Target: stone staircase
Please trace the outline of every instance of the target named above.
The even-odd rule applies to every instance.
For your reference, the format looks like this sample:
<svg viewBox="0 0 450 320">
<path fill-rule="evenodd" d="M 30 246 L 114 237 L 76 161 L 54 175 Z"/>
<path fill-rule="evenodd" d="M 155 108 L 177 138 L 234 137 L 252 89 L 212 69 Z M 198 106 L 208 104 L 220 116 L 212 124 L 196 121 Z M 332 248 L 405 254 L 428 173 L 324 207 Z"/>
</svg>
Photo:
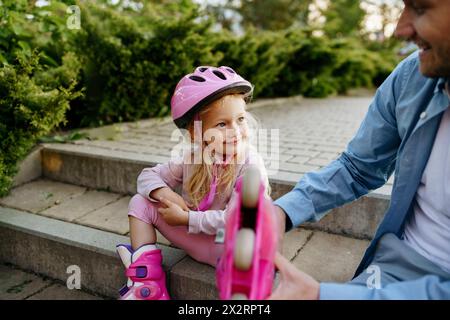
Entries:
<svg viewBox="0 0 450 320">
<path fill-rule="evenodd" d="M 86 290 L 111 298 L 117 298 L 117 291 L 125 282 L 124 269 L 115 251 L 115 246 L 120 243 L 129 243 L 129 230 L 126 212 L 129 199 L 136 192 L 136 177 L 142 169 L 168 160 L 168 152 L 131 152 L 132 142 L 104 140 L 63 144 L 41 144 L 23 161 L 13 189 L 9 195 L 0 199 L 0 237 L 7 240 L 0 242 L 0 262 L 8 263 L 64 282 L 68 279 L 67 267 L 73 265 L 79 266 L 82 274 L 82 285 Z M 285 234 L 284 255 L 299 268 L 321 281 L 344 282 L 350 280 L 389 203 L 390 195 L 390 184 L 340 208 L 335 209 L 319 222 L 306 224 Z M 193 260 L 181 250 L 172 246 L 167 239 L 158 234 L 158 242 L 163 252 L 163 265 L 166 270 L 170 295 L 176 299 L 217 299 L 214 269 Z M 273 199 L 277 198 L 291 190 L 302 174 L 281 171 L 278 175 L 270 176 Z M 150 122 L 150 126 L 163 133 L 167 122 L 158 123 Z M 126 150 L 116 147 L 121 143 L 126 146 Z M 105 147 L 116 143 L 115 148 Z"/>
</svg>

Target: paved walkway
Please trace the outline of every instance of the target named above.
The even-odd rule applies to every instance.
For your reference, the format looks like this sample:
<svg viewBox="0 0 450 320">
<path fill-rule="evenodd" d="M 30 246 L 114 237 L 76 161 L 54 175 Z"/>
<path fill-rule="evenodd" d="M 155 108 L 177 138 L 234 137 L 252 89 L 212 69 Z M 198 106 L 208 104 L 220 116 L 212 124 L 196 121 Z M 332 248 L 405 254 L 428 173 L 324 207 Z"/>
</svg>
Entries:
<svg viewBox="0 0 450 320">
<path fill-rule="evenodd" d="M 255 102 L 248 108 L 260 122 L 260 127 L 267 130 L 268 146 L 266 150 L 259 149 L 266 163 L 271 178 L 290 181 L 294 183 L 298 181 L 304 173 L 316 170 L 326 165 L 332 160 L 337 158 L 357 131 L 366 113 L 372 99 L 371 95 L 363 97 L 337 97 L 325 99 L 318 99 L 294 98 Z M 151 119 L 87 130 L 93 140 L 80 140 L 73 142 L 77 144 L 118 151 L 159 156 L 163 159 L 169 159 L 172 149 L 181 141 L 176 138 L 176 128 L 169 118 L 159 120 Z M 272 141 L 271 129 L 279 129 L 279 163 L 274 158 L 276 146 Z M 392 179 L 387 184 L 392 185 Z"/>
<path fill-rule="evenodd" d="M 61 282 L 18 269 L 11 265 L 0 264 L 0 300 L 103 300 L 103 298 L 77 289 L 70 290 L 64 285 Z"/>
</svg>

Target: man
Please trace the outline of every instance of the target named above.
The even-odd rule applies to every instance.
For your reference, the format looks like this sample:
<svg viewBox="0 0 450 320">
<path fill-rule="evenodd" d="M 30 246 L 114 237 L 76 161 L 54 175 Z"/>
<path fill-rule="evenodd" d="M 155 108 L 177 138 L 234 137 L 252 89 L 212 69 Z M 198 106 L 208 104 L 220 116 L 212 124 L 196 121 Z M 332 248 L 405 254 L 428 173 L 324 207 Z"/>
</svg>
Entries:
<svg viewBox="0 0 450 320">
<path fill-rule="evenodd" d="M 283 231 L 307 221 L 318 221 L 328 210 L 353 200 L 383 185 L 395 169 L 395 179 L 389 208 L 362 260 L 352 281 L 346 284 L 319 283 L 311 277 L 298 270 L 279 254 L 276 258 L 276 264 L 280 272 L 280 284 L 272 294 L 271 299 L 450 299 L 450 87 L 450 0 L 404 0 L 405 7 L 399 19 L 395 34 L 415 42 L 421 50 L 401 62 L 378 90 L 363 122 L 357 133 L 341 156 L 320 171 L 306 174 L 292 191 L 275 202 Z M 371 289 L 367 284 L 375 267 L 380 271 L 381 289 Z"/>
</svg>

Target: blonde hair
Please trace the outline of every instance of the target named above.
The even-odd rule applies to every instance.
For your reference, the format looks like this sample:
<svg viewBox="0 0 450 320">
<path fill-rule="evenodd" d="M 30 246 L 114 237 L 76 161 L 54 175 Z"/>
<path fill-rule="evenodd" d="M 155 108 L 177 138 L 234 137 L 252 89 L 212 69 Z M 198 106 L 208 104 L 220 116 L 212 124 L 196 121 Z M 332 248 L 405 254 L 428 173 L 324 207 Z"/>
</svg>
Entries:
<svg viewBox="0 0 450 320">
<path fill-rule="evenodd" d="M 197 208 L 202 199 L 209 193 L 213 177 L 213 165 L 209 164 L 205 161 L 203 161 L 199 164 L 193 164 L 193 168 L 192 173 L 186 186 L 186 192 L 192 201 L 194 206 Z M 217 174 L 217 188 L 216 193 L 221 192 L 226 193 L 234 187 L 236 172 L 236 164 L 233 160 L 233 162 L 224 166 L 219 166 Z M 231 94 L 223 97 L 207 106 L 198 113 L 200 117 L 210 111 L 211 108 L 218 103 L 224 103 L 224 100 L 230 97 L 238 97 L 244 99 L 244 95 L 240 94 Z M 256 130 L 257 124 L 257 120 L 246 110 L 246 117 L 249 127 L 250 128 Z M 188 127 L 190 133 L 193 138 L 194 126 L 194 120 L 192 120 Z M 248 135 L 244 140 L 248 147 L 250 143 L 250 138 Z M 202 143 L 202 150 L 204 146 L 204 143 Z M 267 188 L 269 193 L 271 188 Z M 249 130 L 250 133 L 253 130 Z"/>
</svg>

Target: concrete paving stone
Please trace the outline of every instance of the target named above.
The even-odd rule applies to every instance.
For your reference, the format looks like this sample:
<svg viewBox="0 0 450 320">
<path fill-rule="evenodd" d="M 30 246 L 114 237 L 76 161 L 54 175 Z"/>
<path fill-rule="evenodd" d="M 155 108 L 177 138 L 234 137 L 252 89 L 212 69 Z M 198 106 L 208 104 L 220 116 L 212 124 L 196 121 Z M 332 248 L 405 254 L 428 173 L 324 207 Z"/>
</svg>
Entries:
<svg viewBox="0 0 450 320">
<path fill-rule="evenodd" d="M 306 164 L 311 159 L 310 157 L 300 156 L 294 156 L 294 157 L 290 159 L 287 161 L 285 162 L 291 163 L 302 164 Z M 282 166 L 283 168 L 284 166 L 284 162 Z"/>
<path fill-rule="evenodd" d="M 76 223 L 98 229 L 112 232 L 124 235 L 129 231 L 129 225 L 127 213 L 128 213 L 128 204 L 131 198 L 132 197 L 126 196 L 114 202 L 107 205 L 84 216 L 80 218 L 74 220 Z"/>
<path fill-rule="evenodd" d="M 320 152 L 317 156 L 317 158 L 322 159 L 333 160 L 339 157 L 340 153 L 341 152 Z"/>
<path fill-rule="evenodd" d="M 37 213 L 65 200 L 83 194 L 86 190 L 86 188 L 82 187 L 58 182 L 44 179 L 37 180 L 12 189 L 9 195 L 0 199 L 0 204 L 9 207 L 27 211 Z"/>
<path fill-rule="evenodd" d="M 194 300 L 203 299 L 210 300 L 217 299 L 218 295 L 216 286 L 215 269 L 208 265 L 198 262 L 187 256 L 181 261 L 173 267 L 170 273 L 170 291 L 175 299 L 181 299 Z"/>
<path fill-rule="evenodd" d="M 304 174 L 290 172 L 284 171 L 279 171 L 273 174 L 269 174 L 269 177 L 271 181 L 271 183 L 277 183 L 290 184 L 293 186 L 300 180 L 303 175 Z"/>
<path fill-rule="evenodd" d="M 314 277 L 316 280 L 324 282 L 338 282 L 340 283 L 350 281 L 370 241 L 350 238 L 338 235 L 330 234 L 318 231 L 315 231 L 311 238 L 306 244 L 293 261 L 293 264 L 299 269 Z"/>
<path fill-rule="evenodd" d="M 314 142 L 310 142 L 307 140 L 300 140 L 296 142 L 291 142 L 283 143 L 283 146 L 292 149 L 297 149 L 301 150 L 310 149 L 312 150 L 312 147 L 317 144 Z"/>
<path fill-rule="evenodd" d="M 324 167 L 322 166 L 327 166 L 332 160 L 317 158 L 313 158 L 306 162 L 305 164 L 310 165 Z"/>
<path fill-rule="evenodd" d="M 139 146 L 142 148 L 142 153 L 152 153 L 159 154 L 164 153 L 162 154 L 167 154 L 167 147 L 163 147 L 157 142 L 150 140 L 146 139 L 146 140 L 142 139 L 138 139 L 134 138 L 135 139 L 128 138 L 130 139 L 123 139 L 120 141 L 130 144 L 130 145 Z"/>
<path fill-rule="evenodd" d="M 113 141 L 107 140 L 87 140 L 86 139 L 82 140 L 74 141 L 73 144 L 78 145 L 92 147 L 110 150 L 114 150 L 114 147 L 111 145 L 114 145 L 115 146 Z"/>
<path fill-rule="evenodd" d="M 313 233 L 311 230 L 300 228 L 296 228 L 291 230 L 284 235 L 283 246 L 283 254 L 287 259 L 292 260 L 297 256 L 301 249 L 307 242 Z"/>
<path fill-rule="evenodd" d="M 321 153 L 317 151 L 315 151 L 309 150 L 305 148 L 306 149 L 289 149 L 282 152 L 282 154 L 297 156 L 302 156 L 311 158 L 316 157 Z"/>
<path fill-rule="evenodd" d="M 285 162 L 290 160 L 291 159 L 295 157 L 295 156 L 287 154 L 283 154 L 280 150 L 279 159 L 280 162 Z"/>
<path fill-rule="evenodd" d="M 33 295 L 26 300 L 103 300 L 102 298 L 85 292 L 77 289 L 69 289 L 65 286 L 58 284 L 53 284 L 40 292 Z"/>
<path fill-rule="evenodd" d="M 88 141 L 84 144 L 86 145 L 109 149 L 113 150 L 126 151 L 131 152 L 140 153 L 146 149 L 145 147 L 137 145 L 135 145 L 125 142 L 118 141 L 100 140 L 95 140 L 91 141 Z"/>
<path fill-rule="evenodd" d="M 305 173 L 318 170 L 319 168 L 320 170 L 320 166 L 314 165 L 299 164 L 295 163 L 290 163 L 287 162 L 283 163 L 280 169 L 283 171 L 297 173 Z"/>
<path fill-rule="evenodd" d="M 340 153 L 344 151 L 345 151 L 345 146 L 330 146 L 318 145 L 316 144 L 310 148 L 311 150 L 323 152 L 335 152 Z"/>
<path fill-rule="evenodd" d="M 131 150 L 137 153 L 142 153 L 147 154 L 154 153 L 158 155 L 170 155 L 171 150 L 174 148 L 175 144 L 176 143 L 172 144 L 165 145 L 161 144 L 158 144 L 158 148 L 157 146 L 153 151 L 153 147 L 149 147 L 134 145 L 123 146 L 122 148 L 118 148 L 114 150 L 123 151 L 127 152 L 130 148 Z"/>
<path fill-rule="evenodd" d="M 123 124 L 117 123 L 113 124 L 100 127 L 80 130 L 82 131 L 81 132 L 87 133 L 90 139 L 101 140 L 110 140 L 119 139 L 122 135 L 124 133 L 128 131 L 127 127 Z"/>
<path fill-rule="evenodd" d="M 103 191 L 89 190 L 83 194 L 64 200 L 59 204 L 40 212 L 42 215 L 63 220 L 70 222 L 83 216 L 95 210 L 97 210 L 117 200 L 123 196 L 121 194 L 105 192 Z"/>
<path fill-rule="evenodd" d="M 0 264 L 0 300 L 19 300 L 24 299 L 29 296 L 43 289 L 52 283 L 48 280 L 44 279 L 32 274 L 28 273 L 22 271 L 6 265 Z"/>
</svg>

